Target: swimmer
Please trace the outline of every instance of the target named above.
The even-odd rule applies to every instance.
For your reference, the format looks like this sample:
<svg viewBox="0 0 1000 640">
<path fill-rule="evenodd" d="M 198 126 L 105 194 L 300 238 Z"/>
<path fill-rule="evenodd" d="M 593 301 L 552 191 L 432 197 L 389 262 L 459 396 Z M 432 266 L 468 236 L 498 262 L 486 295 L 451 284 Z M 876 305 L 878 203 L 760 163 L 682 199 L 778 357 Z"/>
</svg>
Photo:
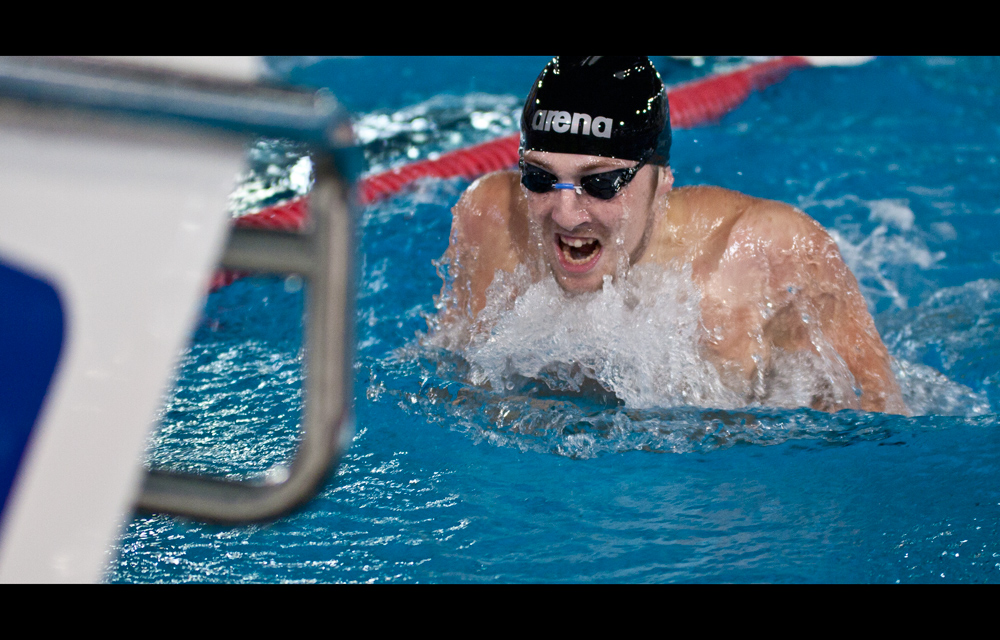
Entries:
<svg viewBox="0 0 1000 640">
<path fill-rule="evenodd" d="M 472 320 L 487 304 L 487 290 L 500 270 L 512 273 L 520 265 L 527 267 L 533 282 L 552 277 L 569 296 L 602 289 L 605 277 L 624 278 L 635 264 L 657 264 L 669 269 L 690 265 L 693 282 L 702 295 L 700 305 L 703 332 L 699 352 L 716 367 L 724 384 L 751 403 L 781 352 L 834 350 L 852 374 L 856 396 L 838 404 L 817 396 L 811 406 L 828 412 L 845 408 L 908 414 L 885 348 L 853 276 L 832 239 L 819 223 L 794 207 L 714 186 L 674 187 L 670 161 L 671 132 L 665 87 L 648 57 L 554 57 L 531 87 L 522 115 L 519 169 L 488 174 L 470 186 L 453 209 L 452 232 L 445 257 L 451 266 L 450 304 L 440 316 L 445 325 L 461 315 Z"/>
</svg>

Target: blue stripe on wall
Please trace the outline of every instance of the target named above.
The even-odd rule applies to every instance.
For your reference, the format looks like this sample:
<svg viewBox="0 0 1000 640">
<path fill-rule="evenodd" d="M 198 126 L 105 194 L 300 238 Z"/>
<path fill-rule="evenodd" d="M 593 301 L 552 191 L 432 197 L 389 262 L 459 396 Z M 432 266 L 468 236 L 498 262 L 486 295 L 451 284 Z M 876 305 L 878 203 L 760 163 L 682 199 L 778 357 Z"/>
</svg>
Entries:
<svg viewBox="0 0 1000 640">
<path fill-rule="evenodd" d="M 0 258 L 0 515 L 5 506 L 27 443 L 54 373 L 64 339 L 65 324 L 63 308 L 56 290 L 49 284 L 14 267 Z"/>
</svg>

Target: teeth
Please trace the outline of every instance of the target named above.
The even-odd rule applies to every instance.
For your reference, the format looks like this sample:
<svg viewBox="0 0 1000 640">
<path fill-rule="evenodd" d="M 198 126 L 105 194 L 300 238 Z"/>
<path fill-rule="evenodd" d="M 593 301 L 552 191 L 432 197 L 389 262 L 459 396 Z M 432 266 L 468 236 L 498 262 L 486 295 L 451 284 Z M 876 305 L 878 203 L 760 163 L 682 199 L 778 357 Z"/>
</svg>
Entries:
<svg viewBox="0 0 1000 640">
<path fill-rule="evenodd" d="M 575 248 L 580 248 L 586 245 L 592 244 L 597 241 L 594 239 L 588 239 L 570 238 L 562 237 L 562 241 L 566 244 Z"/>
</svg>

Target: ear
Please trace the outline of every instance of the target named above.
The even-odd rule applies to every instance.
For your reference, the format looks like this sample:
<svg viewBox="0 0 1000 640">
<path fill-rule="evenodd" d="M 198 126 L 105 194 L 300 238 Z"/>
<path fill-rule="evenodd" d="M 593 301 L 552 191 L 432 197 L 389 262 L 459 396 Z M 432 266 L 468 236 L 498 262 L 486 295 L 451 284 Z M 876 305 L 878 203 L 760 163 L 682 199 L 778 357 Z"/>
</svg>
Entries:
<svg viewBox="0 0 1000 640">
<path fill-rule="evenodd" d="M 669 166 L 663 167 L 657 166 L 658 175 L 656 193 L 657 197 L 665 195 L 671 191 L 674 181 L 674 177 L 671 169 Z"/>
</svg>

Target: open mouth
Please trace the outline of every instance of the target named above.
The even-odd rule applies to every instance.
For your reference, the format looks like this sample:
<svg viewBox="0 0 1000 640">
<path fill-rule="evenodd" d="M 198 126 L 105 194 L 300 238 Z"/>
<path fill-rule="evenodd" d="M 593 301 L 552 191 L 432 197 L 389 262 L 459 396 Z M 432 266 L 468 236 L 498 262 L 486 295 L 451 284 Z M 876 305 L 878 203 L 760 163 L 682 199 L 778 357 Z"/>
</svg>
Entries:
<svg viewBox="0 0 1000 640">
<path fill-rule="evenodd" d="M 556 234 L 556 242 L 561 263 L 567 270 L 575 272 L 587 271 L 594 264 L 601 253 L 602 247 L 600 241 L 595 238 L 565 236 L 560 234 Z"/>
</svg>

